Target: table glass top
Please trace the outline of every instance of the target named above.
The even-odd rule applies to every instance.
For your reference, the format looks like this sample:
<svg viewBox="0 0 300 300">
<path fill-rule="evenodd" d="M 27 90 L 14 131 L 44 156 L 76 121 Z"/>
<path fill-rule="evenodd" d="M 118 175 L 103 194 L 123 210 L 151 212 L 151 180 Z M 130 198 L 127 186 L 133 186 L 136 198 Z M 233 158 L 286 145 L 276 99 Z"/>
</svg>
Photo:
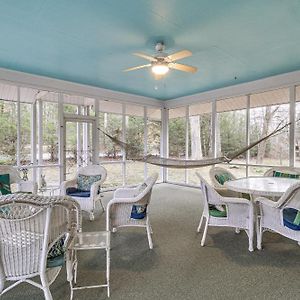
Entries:
<svg viewBox="0 0 300 300">
<path fill-rule="evenodd" d="M 241 178 L 236 180 L 225 182 L 224 186 L 225 185 L 228 189 L 239 192 L 259 195 L 263 196 L 280 196 L 291 186 L 296 183 L 299 183 L 299 179 L 295 179 L 279 177 L 249 177 L 247 178 Z"/>
</svg>

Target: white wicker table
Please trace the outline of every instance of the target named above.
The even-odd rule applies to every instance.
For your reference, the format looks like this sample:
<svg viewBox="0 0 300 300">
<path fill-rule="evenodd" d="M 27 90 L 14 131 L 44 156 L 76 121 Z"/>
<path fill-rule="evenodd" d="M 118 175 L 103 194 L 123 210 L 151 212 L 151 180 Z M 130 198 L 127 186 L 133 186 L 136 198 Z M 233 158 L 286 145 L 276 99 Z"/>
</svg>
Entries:
<svg viewBox="0 0 300 300">
<path fill-rule="evenodd" d="M 227 181 L 224 185 L 230 190 L 242 193 L 246 193 L 250 195 L 253 200 L 256 196 L 273 197 L 279 197 L 291 186 L 296 183 L 299 183 L 299 179 L 295 179 L 279 177 L 249 177 L 247 178 L 242 178 L 231 181 Z"/>
<path fill-rule="evenodd" d="M 99 231 L 97 232 L 81 232 L 76 235 L 71 244 L 69 248 L 72 252 L 73 259 L 72 260 L 74 263 L 73 267 L 73 271 L 74 277 L 70 280 L 71 294 L 70 299 L 72 300 L 74 290 L 78 290 L 92 288 L 103 288 L 101 287 L 107 288 L 107 294 L 110 298 L 110 287 L 109 283 L 110 273 L 110 231 Z M 92 249 L 101 249 L 106 250 L 106 283 L 104 284 L 84 286 L 75 286 L 77 281 L 77 272 L 78 266 L 77 251 L 84 250 L 89 250 Z"/>
</svg>

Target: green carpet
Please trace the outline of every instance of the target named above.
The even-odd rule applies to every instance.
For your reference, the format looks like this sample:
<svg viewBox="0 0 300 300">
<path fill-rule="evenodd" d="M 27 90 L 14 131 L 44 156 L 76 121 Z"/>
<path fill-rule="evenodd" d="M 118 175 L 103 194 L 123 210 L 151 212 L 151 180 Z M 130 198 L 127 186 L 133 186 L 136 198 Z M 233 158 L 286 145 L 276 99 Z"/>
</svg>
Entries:
<svg viewBox="0 0 300 300">
<path fill-rule="evenodd" d="M 172 185 L 160 184 L 154 188 L 150 210 L 150 214 L 153 231 L 154 250 L 149 250 L 146 233 L 143 229 L 121 229 L 113 235 L 111 257 L 111 299 L 233 299 L 299 299 L 299 283 L 298 279 L 300 262 L 300 248 L 296 243 L 276 234 L 265 233 L 263 243 L 264 249 L 260 251 L 248 252 L 248 240 L 245 233 L 235 234 L 234 230 L 229 228 L 209 228 L 205 247 L 200 246 L 201 233 L 196 233 L 201 211 L 201 193 L 196 189 L 186 188 Z M 98 251 L 81 252 L 79 268 L 79 283 L 90 284 L 97 284 L 99 279 L 104 281 L 105 258 L 104 252 Z M 43 295 L 40 289 L 23 284 L 4 295 L 2 299 L 21 299 L 25 300 L 43 299 Z M 69 286 L 65 279 L 64 270 L 50 288 L 54 299 L 69 299 Z M 106 299 L 106 289 L 91 289 L 82 291 L 76 291 L 74 299 Z M 94 222 L 90 222 L 84 214 L 83 231 L 105 230 L 105 215 L 98 213 Z M 112 193 L 105 193 L 104 204 L 112 197 Z"/>
</svg>

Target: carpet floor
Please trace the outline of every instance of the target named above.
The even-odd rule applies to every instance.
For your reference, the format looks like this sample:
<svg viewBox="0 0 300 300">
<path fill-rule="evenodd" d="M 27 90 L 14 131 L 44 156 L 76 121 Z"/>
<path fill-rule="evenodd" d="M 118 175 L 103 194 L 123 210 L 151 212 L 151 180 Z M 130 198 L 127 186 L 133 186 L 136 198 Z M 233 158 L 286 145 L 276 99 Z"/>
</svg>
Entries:
<svg viewBox="0 0 300 300">
<path fill-rule="evenodd" d="M 252 254 L 248 250 L 248 239 L 245 233 L 235 234 L 234 229 L 226 228 L 209 228 L 205 247 L 200 246 L 201 233 L 195 233 L 199 221 L 202 208 L 200 191 L 196 189 L 164 184 L 160 184 L 154 187 L 151 205 L 150 219 L 152 224 L 154 248 L 149 250 L 146 232 L 142 229 L 121 229 L 114 233 L 112 239 L 111 262 L 111 300 L 124 299 L 255 299 L 299 299 L 300 248 L 297 243 L 273 233 L 264 233 L 263 247 L 262 251 L 255 250 Z M 79 252 L 79 284 L 97 284 L 105 279 L 105 252 L 100 250 Z M 26 284 L 22 284 L 3 296 L 2 299 L 21 300 L 43 299 L 43 293 L 38 289 Z M 50 288 L 54 299 L 70 299 L 69 286 L 65 278 L 65 270 L 63 270 Z M 74 299 L 107 299 L 106 289 L 90 289 L 81 291 L 75 291 Z M 83 231 L 105 230 L 105 215 L 99 211 L 94 221 L 90 222 L 84 214 Z M 105 205 L 111 198 L 113 193 L 109 192 L 103 197 Z"/>
</svg>

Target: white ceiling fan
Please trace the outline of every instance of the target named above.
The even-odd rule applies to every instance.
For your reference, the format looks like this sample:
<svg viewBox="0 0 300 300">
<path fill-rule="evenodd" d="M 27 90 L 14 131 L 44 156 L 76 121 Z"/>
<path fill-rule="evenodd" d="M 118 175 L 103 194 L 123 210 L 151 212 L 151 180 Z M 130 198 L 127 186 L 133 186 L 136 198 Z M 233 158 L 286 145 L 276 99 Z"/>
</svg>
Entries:
<svg viewBox="0 0 300 300">
<path fill-rule="evenodd" d="M 192 52 L 188 50 L 183 50 L 169 55 L 164 52 L 165 47 L 163 43 L 159 41 L 155 47 L 156 52 L 157 52 L 155 56 L 151 56 L 146 54 L 140 53 L 134 53 L 132 54 L 143 58 L 151 62 L 148 64 L 130 68 L 123 70 L 126 72 L 150 67 L 154 75 L 155 79 L 161 79 L 167 72 L 168 74 L 169 69 L 175 69 L 181 71 L 193 73 L 197 72 L 197 68 L 195 67 L 177 63 L 176 61 L 190 56 L 192 55 Z"/>
</svg>

